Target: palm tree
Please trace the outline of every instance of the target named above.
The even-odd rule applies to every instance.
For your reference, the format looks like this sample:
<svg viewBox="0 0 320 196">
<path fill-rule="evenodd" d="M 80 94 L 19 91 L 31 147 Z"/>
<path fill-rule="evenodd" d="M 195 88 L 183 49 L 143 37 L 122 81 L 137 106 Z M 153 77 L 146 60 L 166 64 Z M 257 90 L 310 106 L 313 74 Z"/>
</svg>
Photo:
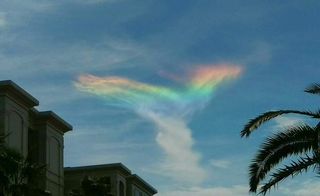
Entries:
<svg viewBox="0 0 320 196">
<path fill-rule="evenodd" d="M 44 191 L 38 188 L 37 187 L 34 182 L 36 181 L 38 176 L 40 175 L 44 168 L 44 166 L 40 166 L 36 163 L 32 163 L 29 159 L 24 157 L 14 149 L 7 147 L 4 142 L 4 138 L 7 136 L 0 136 L 0 196 L 26 196 L 31 195 L 29 196 L 48 195 Z"/>
<path fill-rule="evenodd" d="M 306 124 L 302 124 L 295 126 L 289 127 L 284 130 L 269 137 L 265 140 L 252 161 L 249 167 L 249 180 L 250 192 L 256 193 L 259 185 L 264 179 L 265 181 L 269 175 L 269 178 L 265 184 L 260 188 L 259 193 L 264 195 L 273 187 L 283 180 L 290 176 L 294 176 L 308 170 L 310 168 L 318 168 L 317 172 L 320 173 L 320 122 L 318 125 L 313 127 Z M 249 121 L 241 132 L 241 137 L 249 137 L 253 131 L 260 127 L 259 126 L 268 121 L 281 115 L 290 114 L 295 114 L 302 115 L 320 120 L 320 111 L 316 112 L 292 110 L 278 110 L 276 111 L 269 111 Z M 314 84 L 305 89 L 305 92 L 313 94 L 320 94 L 320 84 Z M 291 163 L 277 169 L 271 174 L 271 170 L 275 168 L 285 159 L 291 156 L 296 156 L 297 159 L 291 160 Z"/>
</svg>

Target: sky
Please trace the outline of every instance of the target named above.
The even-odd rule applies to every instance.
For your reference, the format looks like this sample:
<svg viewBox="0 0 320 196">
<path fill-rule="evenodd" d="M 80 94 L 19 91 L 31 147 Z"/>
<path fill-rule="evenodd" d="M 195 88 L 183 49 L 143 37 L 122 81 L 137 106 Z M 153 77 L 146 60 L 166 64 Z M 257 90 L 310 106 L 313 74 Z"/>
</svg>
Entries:
<svg viewBox="0 0 320 196">
<path fill-rule="evenodd" d="M 265 125 L 248 139 L 240 138 L 240 132 L 248 120 L 268 110 L 285 109 L 318 110 L 319 97 L 303 93 L 306 86 L 319 81 L 320 67 L 320 42 L 318 38 L 320 33 L 320 2 L 313 0 L 306 1 L 288 0 L 283 1 L 185 0 L 66 0 L 62 1 L 36 0 L 1 0 L 0 5 L 0 79 L 14 81 L 40 101 L 39 110 L 51 110 L 73 125 L 73 131 L 65 134 L 64 158 L 65 166 L 77 166 L 121 162 L 156 188 L 159 196 L 244 196 L 249 194 L 247 169 L 253 156 L 264 138 L 284 128 L 306 120 L 298 116 L 283 116 Z M 320 188 L 320 182 L 315 173 L 310 172 L 278 184 L 278 188 L 269 193 L 273 196 L 315 196 Z M 311 124 L 317 123 L 307 120 Z"/>
</svg>

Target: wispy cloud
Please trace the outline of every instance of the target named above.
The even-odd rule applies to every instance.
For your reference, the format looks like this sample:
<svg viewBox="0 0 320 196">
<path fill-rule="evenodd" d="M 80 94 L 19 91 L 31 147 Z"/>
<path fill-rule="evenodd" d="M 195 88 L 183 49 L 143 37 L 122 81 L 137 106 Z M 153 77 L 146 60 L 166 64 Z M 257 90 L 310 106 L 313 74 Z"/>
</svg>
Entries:
<svg viewBox="0 0 320 196">
<path fill-rule="evenodd" d="M 0 12 L 5 12 L 8 18 L 8 21 L 10 21 L 10 26 L 25 25 L 25 22 L 29 20 L 33 14 L 41 12 L 47 12 L 53 8 L 55 7 L 55 3 L 52 1 L 47 1 L 27 0 L 11 0 L 9 1 L 1 1 L 0 4 Z"/>
<path fill-rule="evenodd" d="M 122 0 L 77 0 L 73 2 L 77 2 L 87 4 L 94 4 L 109 3 L 113 3 L 121 1 L 124 1 Z"/>
<path fill-rule="evenodd" d="M 169 190 L 159 193 L 159 196 L 211 196 L 215 195 L 222 196 L 246 196 L 250 195 L 249 193 L 249 189 L 248 185 L 235 185 L 229 187 L 225 186 L 221 186 L 217 187 L 216 186 L 210 187 L 193 187 L 182 189 L 177 188 L 174 190 Z M 279 186 L 279 188 L 271 190 L 271 195 L 288 196 L 318 196 L 319 194 L 318 192 L 320 187 L 320 183 L 316 181 L 312 180 L 307 180 L 304 182 L 298 184 L 294 183 L 290 185 L 283 186 Z"/>
<path fill-rule="evenodd" d="M 56 45 L 53 47 L 44 45 L 41 50 L 39 46 L 32 45 L 33 39 L 28 40 L 24 40 L 23 47 L 22 49 L 28 50 L 28 52 L 15 56 L 4 54 L 0 55 L 0 61 L 3 66 L 0 66 L 2 70 L 6 68 L 6 71 L 14 73 L 16 75 L 20 73 L 21 68 L 28 67 L 28 70 L 25 70 L 21 76 L 30 76 L 41 72 L 41 75 L 51 73 L 78 74 L 82 72 L 94 71 L 96 70 L 105 71 L 127 67 L 132 65 L 125 64 L 126 61 L 134 59 L 143 54 L 140 48 L 128 42 L 124 42 L 111 38 L 107 38 L 98 44 L 87 45 L 86 43 L 81 43 L 65 45 Z M 12 43 L 13 45 L 18 44 L 13 38 Z M 0 40 L 0 42 L 7 42 L 7 40 Z M 21 47 L 20 45 L 16 47 Z"/>
<path fill-rule="evenodd" d="M 134 63 L 126 63 L 141 58 L 148 53 L 142 47 L 132 42 L 119 40 L 115 38 L 106 38 L 98 44 L 77 43 L 69 44 L 43 45 L 36 40 L 36 38 L 29 37 L 19 41 L 19 36 L 5 32 L 2 35 L 0 30 L 0 45 L 14 47 L 14 50 L 25 52 L 19 53 L 8 53 L 5 47 L 0 49 L 0 77 L 3 79 L 9 79 L 14 81 L 20 85 L 23 84 L 28 91 L 38 98 L 41 103 L 40 106 L 43 109 L 51 109 L 80 99 L 80 93 L 74 90 L 71 80 L 77 75 L 90 72 L 93 73 L 106 73 L 121 69 L 129 69 L 137 65 Z M 53 77 L 59 76 L 58 80 Z M 55 79 L 55 83 L 51 82 Z M 33 88 L 26 88 L 29 86 Z"/>
<path fill-rule="evenodd" d="M 65 153 L 71 155 L 66 157 L 65 158 L 65 164 L 68 166 L 98 164 L 103 164 L 113 162 L 121 162 L 126 163 L 133 160 L 142 159 L 140 151 L 147 151 L 154 148 L 155 144 L 151 141 L 144 141 L 144 138 L 137 138 L 129 132 L 141 123 L 141 119 L 137 118 L 138 119 L 129 120 L 123 123 L 110 123 L 113 119 L 104 119 L 108 122 L 103 125 L 94 123 L 89 120 L 87 125 L 73 127 L 76 130 L 65 135 L 65 144 L 69 146 L 74 146 L 74 148 L 66 148 Z M 144 161 L 144 166 L 148 165 L 147 161 Z M 84 154 L 86 155 L 84 159 Z"/>
<path fill-rule="evenodd" d="M 97 154 L 86 154 L 86 156 L 83 156 L 84 153 L 83 152 L 80 154 L 78 153 L 74 155 L 71 155 L 71 157 L 76 158 L 74 162 L 71 162 L 71 165 L 74 166 L 94 165 L 104 164 L 107 163 L 126 162 L 128 157 L 124 153 L 120 153 L 116 151 L 113 151 L 116 153 L 109 154 L 105 154 L 105 156 L 100 155 L 104 152 L 100 151 L 99 152 L 101 153 Z"/>
<path fill-rule="evenodd" d="M 216 186 L 210 187 L 193 187 L 182 189 L 177 188 L 174 190 L 169 190 L 159 193 L 159 196 L 211 196 L 215 195 L 222 196 L 246 196 L 250 195 L 249 193 L 249 189 L 248 185 L 235 185 L 229 187 L 225 186 L 221 186 L 217 187 Z M 271 190 L 271 195 L 275 194 L 281 196 L 318 196 L 319 194 L 320 183 L 314 180 L 306 180 L 305 182 L 297 184 L 293 183 L 289 185 L 279 186 L 279 188 Z"/>
<path fill-rule="evenodd" d="M 229 168 L 230 164 L 231 166 L 231 161 L 227 160 L 217 159 L 212 159 L 209 161 L 212 166 L 219 168 L 225 169 Z"/>
<path fill-rule="evenodd" d="M 290 127 L 295 126 L 300 124 L 305 121 L 304 120 L 303 118 L 293 117 L 280 116 L 276 118 L 275 119 L 276 126 L 275 124 L 274 128 L 275 130 L 279 130 Z"/>
<path fill-rule="evenodd" d="M 320 183 L 315 181 L 308 180 L 304 182 L 297 186 L 292 187 L 288 188 L 289 187 L 283 188 L 282 187 L 281 191 L 288 195 L 297 196 L 317 196 L 319 195 Z"/>
<path fill-rule="evenodd" d="M 7 25 L 6 14 L 5 12 L 0 12 L 0 31 L 1 29 L 1 28 L 5 27 Z"/>
<path fill-rule="evenodd" d="M 236 186 L 228 187 L 214 187 L 210 188 L 200 187 L 192 187 L 187 189 L 181 190 L 176 190 L 159 193 L 159 196 L 215 196 L 213 195 L 222 196 L 248 196 L 248 190 L 247 186 L 241 185 L 234 185 Z"/>
<path fill-rule="evenodd" d="M 241 57 L 235 60 L 244 64 L 254 65 L 257 64 L 266 64 L 270 62 L 272 58 L 274 50 L 273 46 L 270 44 L 266 42 L 262 41 L 256 41 L 251 44 L 249 48 L 249 51 Z"/>
</svg>

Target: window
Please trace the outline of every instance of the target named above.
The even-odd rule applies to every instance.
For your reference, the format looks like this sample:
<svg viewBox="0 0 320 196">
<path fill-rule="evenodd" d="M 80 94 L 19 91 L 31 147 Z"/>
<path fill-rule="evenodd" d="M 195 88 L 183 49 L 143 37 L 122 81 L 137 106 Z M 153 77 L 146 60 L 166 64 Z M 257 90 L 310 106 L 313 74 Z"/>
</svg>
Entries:
<svg viewBox="0 0 320 196">
<path fill-rule="evenodd" d="M 23 154 L 26 142 L 24 140 L 24 120 L 22 116 L 17 112 L 15 111 L 11 111 L 8 117 L 8 140 L 9 146 L 14 148 L 15 149 L 20 153 Z"/>
<path fill-rule="evenodd" d="M 124 188 L 124 184 L 121 180 L 119 183 L 119 195 L 121 196 L 125 196 L 124 191 L 125 193 Z"/>
<path fill-rule="evenodd" d="M 135 189 L 134 196 L 139 196 L 139 190 L 137 189 Z"/>
<path fill-rule="evenodd" d="M 60 154 L 61 149 L 59 140 L 57 138 L 53 137 L 51 137 L 49 141 L 49 165 L 51 172 L 55 173 L 56 175 L 60 175 L 60 169 L 61 163 L 60 156 L 61 152 Z"/>
</svg>

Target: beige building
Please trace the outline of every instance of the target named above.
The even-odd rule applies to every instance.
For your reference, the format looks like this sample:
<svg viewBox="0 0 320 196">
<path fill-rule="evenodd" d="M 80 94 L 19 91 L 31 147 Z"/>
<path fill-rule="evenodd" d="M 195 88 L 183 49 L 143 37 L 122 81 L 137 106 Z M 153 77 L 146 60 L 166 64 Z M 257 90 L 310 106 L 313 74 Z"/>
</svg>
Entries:
<svg viewBox="0 0 320 196">
<path fill-rule="evenodd" d="M 107 177 L 111 187 L 110 194 L 113 196 L 151 196 L 157 193 L 157 190 L 150 185 L 137 175 L 136 174 L 132 174 L 130 170 L 121 163 L 112 163 L 114 164 L 95 165 L 91 166 L 75 167 L 66 167 L 64 175 L 65 175 L 65 195 L 67 196 L 70 191 L 76 189 L 80 188 L 81 181 L 85 176 L 96 177 Z"/>
<path fill-rule="evenodd" d="M 14 148 L 25 156 L 29 155 L 33 161 L 46 165 L 46 170 L 40 181 L 43 188 L 51 192 L 52 196 L 63 196 L 65 187 L 64 170 L 63 165 L 63 152 L 64 144 L 63 135 L 68 131 L 72 130 L 72 126 L 57 115 L 51 111 L 39 111 L 33 107 L 39 106 L 39 101 L 12 81 L 7 80 L 5 81 L 0 81 L 0 135 L 8 135 L 5 142 L 10 147 Z M 117 195 L 131 196 L 136 189 L 146 194 L 137 196 L 147 196 L 155 194 L 156 190 L 149 185 L 136 175 L 131 175 L 131 171 L 121 164 L 111 164 L 100 166 L 90 166 L 71 168 L 66 168 L 67 184 L 74 184 L 78 182 L 72 182 L 73 176 L 85 171 L 89 174 L 100 176 L 109 174 L 113 191 Z M 121 187 L 124 187 L 124 191 L 120 194 L 119 189 L 122 182 Z"/>
<path fill-rule="evenodd" d="M 72 126 L 66 122 L 53 112 L 49 111 L 41 112 L 36 110 L 34 107 L 39 105 L 38 100 L 11 81 L 0 81 L 0 135 L 7 135 L 6 140 L 7 145 L 16 149 L 24 156 L 28 155 L 36 162 L 47 165 L 46 172 L 40 181 L 42 187 L 50 191 L 53 196 L 62 196 L 64 189 L 63 153 L 63 134 L 73 129 Z"/>
</svg>

